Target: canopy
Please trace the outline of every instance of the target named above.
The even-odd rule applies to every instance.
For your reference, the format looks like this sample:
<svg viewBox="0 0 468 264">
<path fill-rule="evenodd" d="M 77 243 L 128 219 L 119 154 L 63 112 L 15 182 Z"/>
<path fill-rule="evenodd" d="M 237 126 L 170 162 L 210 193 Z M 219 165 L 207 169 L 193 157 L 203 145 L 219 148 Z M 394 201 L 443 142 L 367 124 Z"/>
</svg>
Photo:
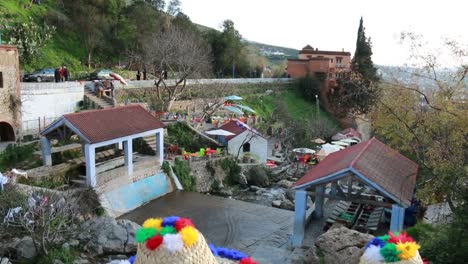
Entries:
<svg viewBox="0 0 468 264">
<path fill-rule="evenodd" d="M 322 150 L 324 151 L 326 155 L 328 155 L 334 152 L 338 151 L 342 149 L 342 147 L 335 145 L 327 143 L 327 144 L 322 145 L 321 151 Z"/>
<path fill-rule="evenodd" d="M 124 78 L 118 74 L 113 72 L 112 72 L 108 74 L 116 80 L 120 81 L 120 83 L 122 83 L 124 85 L 128 85 Z"/>
<path fill-rule="evenodd" d="M 359 140 L 352 138 L 348 138 L 346 139 L 340 140 L 341 142 L 354 143 L 359 143 Z"/>
<path fill-rule="evenodd" d="M 326 141 L 320 138 L 319 138 L 312 140 L 313 143 L 320 144 L 325 144 L 326 142 Z"/>
<path fill-rule="evenodd" d="M 211 135 L 216 135 L 227 136 L 231 136 L 235 135 L 235 134 L 225 130 L 219 129 L 215 130 L 205 131 L 206 134 Z"/>
<path fill-rule="evenodd" d="M 293 149 L 293 152 L 301 153 L 305 154 L 307 153 L 312 154 L 316 153 L 314 152 L 316 151 L 308 148 L 295 148 L 297 149 Z"/>
<path fill-rule="evenodd" d="M 223 108 L 229 111 L 237 114 L 242 115 L 245 113 L 238 108 L 233 106 L 224 106 Z"/>
<path fill-rule="evenodd" d="M 224 97 L 225 100 L 235 101 L 242 100 L 243 98 L 236 95 L 232 95 Z"/>
<path fill-rule="evenodd" d="M 236 104 L 235 106 L 247 111 L 254 113 L 256 113 L 256 111 L 249 107 L 244 105 Z"/>
<path fill-rule="evenodd" d="M 339 141 L 332 141 L 331 144 L 338 145 L 338 146 L 342 146 L 346 147 L 350 145 L 350 144 L 349 142 Z"/>
</svg>

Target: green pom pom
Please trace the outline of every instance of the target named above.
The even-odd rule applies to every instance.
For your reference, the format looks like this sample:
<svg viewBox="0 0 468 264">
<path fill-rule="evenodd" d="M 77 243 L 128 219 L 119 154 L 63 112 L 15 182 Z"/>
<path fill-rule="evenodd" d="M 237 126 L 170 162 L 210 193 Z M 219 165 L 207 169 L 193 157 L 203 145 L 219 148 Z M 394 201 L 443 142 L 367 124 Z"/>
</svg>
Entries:
<svg viewBox="0 0 468 264">
<path fill-rule="evenodd" d="M 163 236 L 167 234 L 177 234 L 177 232 L 173 226 L 166 226 L 164 227 L 163 227 L 159 233 L 162 237 Z"/>
<path fill-rule="evenodd" d="M 398 256 L 401 252 L 402 251 L 398 251 L 395 244 L 391 243 L 387 243 L 385 246 L 380 249 L 380 253 L 384 258 L 386 263 L 387 262 L 396 262 L 400 261 L 399 257 Z"/>
<path fill-rule="evenodd" d="M 376 237 L 383 241 L 386 242 L 387 242 L 390 237 L 389 235 L 382 235 L 384 236 L 380 236 Z"/>
<path fill-rule="evenodd" d="M 140 228 L 136 233 L 136 239 L 137 243 L 141 243 L 154 236 L 157 234 L 157 230 L 155 228 L 151 227 L 149 228 Z"/>
</svg>

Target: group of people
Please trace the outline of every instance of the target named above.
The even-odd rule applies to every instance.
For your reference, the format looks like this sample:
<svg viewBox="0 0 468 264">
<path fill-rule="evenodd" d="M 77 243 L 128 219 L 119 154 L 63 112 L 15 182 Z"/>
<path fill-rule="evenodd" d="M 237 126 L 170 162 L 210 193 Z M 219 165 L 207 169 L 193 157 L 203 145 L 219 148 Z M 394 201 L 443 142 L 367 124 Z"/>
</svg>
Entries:
<svg viewBox="0 0 468 264">
<path fill-rule="evenodd" d="M 109 96 L 112 98 L 114 98 L 114 85 L 112 81 L 107 79 L 104 79 L 106 80 L 96 82 L 95 85 L 95 91 L 97 95 L 99 98 L 103 96 L 107 92 L 111 93 L 110 94 Z"/>
<path fill-rule="evenodd" d="M 54 76 L 55 82 L 64 82 L 68 81 L 69 76 L 69 72 L 67 68 L 68 67 L 62 66 L 54 70 Z"/>
</svg>

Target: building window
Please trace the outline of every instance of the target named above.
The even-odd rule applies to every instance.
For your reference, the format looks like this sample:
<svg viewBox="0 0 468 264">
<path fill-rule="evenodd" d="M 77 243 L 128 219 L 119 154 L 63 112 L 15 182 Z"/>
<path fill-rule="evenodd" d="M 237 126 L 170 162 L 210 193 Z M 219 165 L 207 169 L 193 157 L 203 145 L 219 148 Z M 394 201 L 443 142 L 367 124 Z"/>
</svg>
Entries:
<svg viewBox="0 0 468 264">
<path fill-rule="evenodd" d="M 342 64 L 342 57 L 336 57 L 336 63 L 338 64 Z"/>
<path fill-rule="evenodd" d="M 250 143 L 245 143 L 243 146 L 243 152 L 250 152 Z"/>
<path fill-rule="evenodd" d="M 3 74 L 4 73 L 0 72 L 0 88 L 3 88 Z"/>
<path fill-rule="evenodd" d="M 333 59 L 331 59 L 331 63 L 333 63 Z"/>
</svg>

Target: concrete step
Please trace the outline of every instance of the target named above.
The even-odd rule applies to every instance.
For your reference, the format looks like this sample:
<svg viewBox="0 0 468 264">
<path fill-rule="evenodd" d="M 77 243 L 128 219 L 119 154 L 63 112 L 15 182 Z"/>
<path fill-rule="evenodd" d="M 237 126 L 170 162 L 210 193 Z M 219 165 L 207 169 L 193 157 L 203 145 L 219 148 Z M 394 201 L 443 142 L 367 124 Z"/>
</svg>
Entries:
<svg viewBox="0 0 468 264">
<path fill-rule="evenodd" d="M 84 175 L 80 175 L 77 177 L 81 180 L 85 180 L 86 182 L 87 177 Z"/>
<path fill-rule="evenodd" d="M 80 180 L 74 179 L 70 181 L 73 186 L 81 187 L 85 187 L 87 186 L 86 184 L 86 180 Z"/>
</svg>

